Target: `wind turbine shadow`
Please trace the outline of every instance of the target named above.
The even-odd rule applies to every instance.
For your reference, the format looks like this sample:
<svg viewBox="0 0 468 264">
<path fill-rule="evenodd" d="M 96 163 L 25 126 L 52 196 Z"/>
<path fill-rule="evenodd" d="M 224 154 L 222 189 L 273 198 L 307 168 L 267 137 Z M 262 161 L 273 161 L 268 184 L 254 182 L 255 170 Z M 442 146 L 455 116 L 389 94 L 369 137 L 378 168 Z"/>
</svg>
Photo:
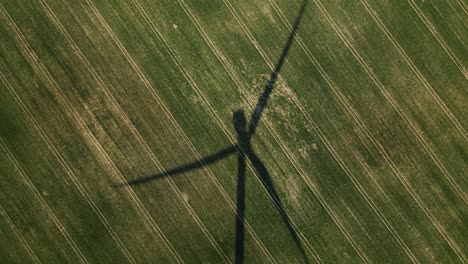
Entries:
<svg viewBox="0 0 468 264">
<path fill-rule="evenodd" d="M 251 115 L 251 122 L 247 125 L 245 114 L 242 110 L 236 111 L 233 115 L 233 124 L 237 134 L 237 144 L 229 146 L 213 154 L 206 156 L 201 159 L 161 173 L 144 177 L 126 182 L 115 186 L 117 188 L 146 184 L 152 181 L 178 175 L 213 164 L 235 153 L 238 155 L 236 214 L 235 264 L 240 264 L 244 263 L 245 201 L 246 173 L 246 163 L 249 159 L 256 174 L 273 202 L 281 217 L 291 237 L 299 251 L 305 263 L 309 263 L 307 256 L 299 237 L 293 226 L 290 218 L 284 209 L 283 204 L 275 188 L 270 175 L 266 167 L 253 150 L 251 146 L 251 140 L 260 122 L 264 110 L 275 85 L 281 70 L 294 39 L 306 6 L 308 0 L 304 0 L 292 28 L 286 43 L 271 75 Z"/>
</svg>

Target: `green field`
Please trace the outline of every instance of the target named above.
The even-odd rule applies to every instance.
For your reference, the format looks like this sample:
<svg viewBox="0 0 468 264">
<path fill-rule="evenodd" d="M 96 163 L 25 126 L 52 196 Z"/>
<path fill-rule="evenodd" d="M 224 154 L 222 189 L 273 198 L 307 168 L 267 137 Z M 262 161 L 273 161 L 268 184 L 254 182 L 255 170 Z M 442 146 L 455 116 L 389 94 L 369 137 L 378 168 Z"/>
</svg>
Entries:
<svg viewBox="0 0 468 264">
<path fill-rule="evenodd" d="M 283 51 L 304 3 L 300 0 L 0 0 L 0 263 L 374 263 L 468 263 L 468 68 L 468 3 L 462 0 L 406 0 L 308 1 L 287 55 Z M 238 142 L 232 113 L 243 109 L 248 122 L 282 55 L 285 59 L 250 145 L 272 177 L 268 186 L 254 161 L 246 159 L 245 192 L 239 194 L 241 151 L 209 164 L 204 158 Z M 161 173 L 195 161 L 207 166 L 133 185 L 126 183 Z M 239 215 L 239 196 L 245 205 L 245 212 Z M 245 237 L 238 241 L 240 220 Z"/>
</svg>

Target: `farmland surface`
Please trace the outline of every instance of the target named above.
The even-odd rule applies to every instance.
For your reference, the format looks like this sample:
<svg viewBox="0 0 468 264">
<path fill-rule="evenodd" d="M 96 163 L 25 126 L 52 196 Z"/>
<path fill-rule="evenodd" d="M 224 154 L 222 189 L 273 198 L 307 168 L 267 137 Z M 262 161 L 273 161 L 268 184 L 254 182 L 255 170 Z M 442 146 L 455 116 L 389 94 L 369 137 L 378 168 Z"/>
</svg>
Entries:
<svg viewBox="0 0 468 264">
<path fill-rule="evenodd" d="M 468 263 L 468 69 L 468 4 L 464 0 L 405 0 L 307 1 L 294 36 L 292 31 L 303 4 L 301 0 L 0 0 L 0 263 Z M 250 145 L 271 176 L 267 185 L 253 160 L 246 160 L 242 216 L 239 212 L 239 151 L 201 168 L 132 185 L 127 183 L 197 161 L 237 143 L 238 137 L 233 126 L 233 112 L 243 109 L 248 121 L 281 56 L 284 62 Z M 236 219 L 241 219 L 245 237 L 240 241 Z M 285 57 L 284 48 L 290 36 L 295 37 Z M 242 243 L 244 250 L 241 257 L 237 249 Z"/>
</svg>

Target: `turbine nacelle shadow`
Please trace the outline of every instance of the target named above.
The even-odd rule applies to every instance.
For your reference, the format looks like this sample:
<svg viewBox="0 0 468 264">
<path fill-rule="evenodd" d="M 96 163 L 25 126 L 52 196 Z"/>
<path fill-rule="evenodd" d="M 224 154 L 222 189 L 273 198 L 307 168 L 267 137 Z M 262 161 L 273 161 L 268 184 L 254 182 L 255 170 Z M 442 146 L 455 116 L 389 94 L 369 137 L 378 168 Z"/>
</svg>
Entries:
<svg viewBox="0 0 468 264">
<path fill-rule="evenodd" d="M 240 110 L 238 110 L 234 112 L 233 117 L 233 121 L 234 127 L 238 135 L 244 135 L 248 134 L 246 132 L 247 124 L 245 115 L 244 111 Z"/>
</svg>

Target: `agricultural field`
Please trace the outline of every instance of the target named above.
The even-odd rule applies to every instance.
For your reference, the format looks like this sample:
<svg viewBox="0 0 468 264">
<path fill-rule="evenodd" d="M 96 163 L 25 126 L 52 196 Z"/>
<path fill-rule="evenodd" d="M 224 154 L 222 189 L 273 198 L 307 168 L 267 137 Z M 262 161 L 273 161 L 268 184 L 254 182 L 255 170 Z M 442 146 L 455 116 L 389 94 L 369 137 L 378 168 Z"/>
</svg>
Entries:
<svg viewBox="0 0 468 264">
<path fill-rule="evenodd" d="M 296 0 L 0 0 L 0 263 L 468 263 L 468 68 L 468 3 L 462 0 L 358 0 L 354 1 Z"/>
</svg>

